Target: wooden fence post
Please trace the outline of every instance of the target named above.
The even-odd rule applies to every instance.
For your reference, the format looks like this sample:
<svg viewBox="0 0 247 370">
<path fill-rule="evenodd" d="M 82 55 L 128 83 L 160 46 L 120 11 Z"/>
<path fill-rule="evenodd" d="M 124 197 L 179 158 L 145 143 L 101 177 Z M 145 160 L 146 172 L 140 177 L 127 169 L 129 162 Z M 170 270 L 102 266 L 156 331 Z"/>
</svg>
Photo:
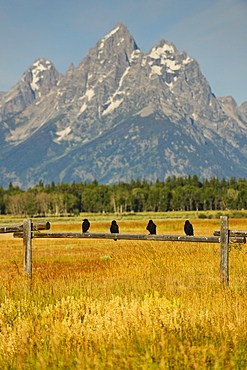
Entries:
<svg viewBox="0 0 247 370">
<path fill-rule="evenodd" d="M 24 219 L 23 222 L 23 239 L 24 259 L 24 270 L 29 278 L 32 278 L 32 223 L 31 219 Z"/>
<path fill-rule="evenodd" d="M 220 274 L 221 282 L 227 285 L 228 285 L 229 281 L 229 246 L 228 248 L 229 240 L 228 216 L 220 216 Z"/>
</svg>

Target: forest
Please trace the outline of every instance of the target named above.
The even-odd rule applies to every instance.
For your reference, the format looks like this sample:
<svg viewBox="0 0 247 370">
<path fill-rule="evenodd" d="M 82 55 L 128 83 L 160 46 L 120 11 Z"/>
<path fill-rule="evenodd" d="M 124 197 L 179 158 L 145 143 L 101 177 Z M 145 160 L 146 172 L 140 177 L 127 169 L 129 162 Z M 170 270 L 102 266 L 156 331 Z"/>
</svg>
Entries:
<svg viewBox="0 0 247 370">
<path fill-rule="evenodd" d="M 65 183 L 58 183 L 44 184 L 42 180 L 35 186 L 26 190 L 22 190 L 19 186 L 15 186 L 10 182 L 7 190 L 0 186 L 0 214 L 9 214 L 23 216 L 74 215 L 78 215 L 82 212 L 108 212 L 113 213 L 138 212 L 153 211 L 151 212 L 217 210 L 242 210 L 247 209 L 247 182 L 245 178 L 241 178 L 237 179 L 233 176 L 230 180 L 214 178 L 199 180 L 198 175 L 189 176 L 185 177 L 175 176 L 168 177 L 165 181 L 156 180 L 155 182 L 149 182 L 145 180 L 132 180 L 128 183 L 120 182 L 118 184 L 106 185 L 99 184 L 96 179 L 90 183 L 85 182 L 81 182 L 69 184 Z"/>
</svg>

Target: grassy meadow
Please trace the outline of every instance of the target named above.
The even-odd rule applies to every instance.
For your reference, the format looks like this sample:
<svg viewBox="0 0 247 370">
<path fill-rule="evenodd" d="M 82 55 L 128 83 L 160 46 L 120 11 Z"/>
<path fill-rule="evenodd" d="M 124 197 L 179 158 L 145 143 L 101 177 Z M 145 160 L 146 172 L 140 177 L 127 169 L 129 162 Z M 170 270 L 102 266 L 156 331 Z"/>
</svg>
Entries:
<svg viewBox="0 0 247 370">
<path fill-rule="evenodd" d="M 13 234 L 0 234 L 0 369 L 37 370 L 50 369 L 194 369 L 247 369 L 247 248 L 246 244 L 230 246 L 230 282 L 228 288 L 221 285 L 219 275 L 219 244 L 200 243 L 78 239 L 33 239 L 33 281 L 28 280 L 23 271 L 23 251 L 22 240 L 13 238 Z M 91 220 L 90 232 L 108 232 L 111 220 L 116 219 L 122 233 L 148 233 L 145 229 L 150 217 L 157 223 L 157 234 L 183 234 L 184 219 L 188 217 L 193 224 L 195 235 L 213 235 L 213 230 L 221 228 L 218 215 L 213 214 L 208 218 L 198 218 L 198 214 L 175 212 L 168 214 L 132 214 L 124 215 L 94 214 L 77 217 L 45 218 L 51 223 L 51 231 L 81 231 L 81 219 L 87 217 Z M 229 229 L 247 230 L 246 218 L 229 218 Z M 0 225 L 21 223 L 22 219 L 0 216 Z"/>
</svg>

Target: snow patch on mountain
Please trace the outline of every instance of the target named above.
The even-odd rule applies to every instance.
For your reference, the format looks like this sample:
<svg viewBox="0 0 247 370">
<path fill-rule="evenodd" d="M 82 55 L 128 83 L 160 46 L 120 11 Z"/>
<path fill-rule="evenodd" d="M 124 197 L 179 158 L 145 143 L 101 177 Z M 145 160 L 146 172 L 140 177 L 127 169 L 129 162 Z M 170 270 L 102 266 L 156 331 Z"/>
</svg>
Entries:
<svg viewBox="0 0 247 370">
<path fill-rule="evenodd" d="M 165 43 L 164 45 L 160 47 L 156 47 L 152 48 L 151 53 L 150 51 L 149 57 L 153 59 L 160 59 L 162 55 L 163 56 L 166 55 L 170 53 L 174 53 L 174 51 L 175 51 L 173 46 Z"/>
<path fill-rule="evenodd" d="M 88 107 L 86 103 L 83 103 L 83 104 L 80 109 L 78 115 L 78 116 L 82 114 L 87 108 Z"/>
<path fill-rule="evenodd" d="M 186 57 L 186 59 L 185 59 L 181 62 L 185 65 L 188 64 L 193 61 L 194 61 L 194 59 L 190 57 Z"/>
<path fill-rule="evenodd" d="M 152 74 L 151 72 L 150 77 L 154 74 L 162 75 L 162 68 L 161 66 L 153 65 L 152 67 L 151 65 Z"/>
<path fill-rule="evenodd" d="M 52 65 L 50 61 L 38 60 L 32 64 L 34 68 L 31 70 L 32 76 L 32 80 L 30 83 L 30 85 L 32 89 L 34 92 L 40 89 L 38 83 L 44 76 L 40 73 L 47 70 L 51 68 Z M 41 95 L 40 91 L 39 93 L 39 97 Z"/>
<path fill-rule="evenodd" d="M 117 108 L 122 103 L 124 99 L 118 99 L 120 100 L 112 101 L 111 101 L 110 105 L 103 111 L 102 115 L 104 115 L 108 114 Z"/>
<path fill-rule="evenodd" d="M 78 113 L 77 116 L 81 115 L 88 107 L 88 104 L 87 103 L 92 99 L 95 94 L 95 92 L 93 88 L 89 88 L 91 89 L 86 90 L 86 92 L 83 96 L 78 99 L 78 100 L 83 99 L 85 100 Z"/>
<path fill-rule="evenodd" d="M 103 50 L 102 49 L 104 48 L 105 44 L 106 41 L 118 31 L 120 27 L 118 26 L 114 29 L 103 38 L 102 39 L 99 47 L 98 48 L 98 59 L 100 58 L 102 53 L 103 53 Z M 124 40 L 123 38 L 122 42 Z M 120 46 L 120 43 L 119 44 Z"/>
<path fill-rule="evenodd" d="M 68 138 L 68 136 L 71 132 L 72 131 L 70 127 L 68 127 L 63 130 L 57 132 L 56 135 L 59 137 L 55 139 L 55 140 L 53 141 L 58 143 L 62 140 L 64 140 Z"/>
<path fill-rule="evenodd" d="M 162 67 L 165 65 L 167 72 L 174 74 L 179 70 L 185 65 L 193 61 L 193 58 L 187 57 L 186 53 L 179 54 L 174 45 L 170 44 L 163 40 L 161 40 L 159 44 L 151 49 L 150 53 L 143 58 L 142 65 L 143 66 L 149 65 L 151 69 L 150 78 L 154 74 L 162 75 Z"/>
<path fill-rule="evenodd" d="M 92 89 L 88 89 L 85 94 L 85 95 L 88 99 L 89 102 L 95 94 L 94 89 L 90 88 Z"/>
<path fill-rule="evenodd" d="M 115 97 L 121 95 L 121 94 L 125 96 L 126 92 L 121 90 L 121 88 L 123 84 L 124 79 L 129 72 L 129 71 L 131 67 L 130 66 L 126 68 L 126 69 L 120 78 L 118 87 L 114 93 L 108 100 L 104 105 L 108 107 L 103 111 L 102 115 L 104 115 L 108 114 L 117 108 L 122 103 L 124 99 L 123 98 L 115 100 L 114 102 Z"/>
<path fill-rule="evenodd" d="M 123 81 L 125 77 L 128 73 L 130 69 L 130 67 L 127 67 L 125 71 L 121 77 L 120 81 L 119 82 L 119 86 L 116 92 L 115 91 L 115 95 L 118 93 L 123 83 Z"/>
<path fill-rule="evenodd" d="M 115 28 L 109 33 L 101 40 L 101 44 L 99 48 L 100 49 L 102 49 L 104 46 L 105 41 L 113 35 L 119 30 L 119 26 L 118 26 Z"/>
</svg>

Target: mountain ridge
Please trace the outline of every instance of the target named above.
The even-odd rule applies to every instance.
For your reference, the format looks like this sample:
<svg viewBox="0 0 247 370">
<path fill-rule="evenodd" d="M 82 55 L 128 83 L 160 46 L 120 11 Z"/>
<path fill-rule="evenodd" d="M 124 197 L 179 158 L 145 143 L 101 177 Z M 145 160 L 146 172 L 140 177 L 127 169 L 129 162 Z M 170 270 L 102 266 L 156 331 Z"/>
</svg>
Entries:
<svg viewBox="0 0 247 370">
<path fill-rule="evenodd" d="M 136 176 L 150 180 L 154 177 L 162 179 L 173 174 L 178 175 L 196 174 L 201 177 L 216 176 L 243 176 L 247 168 L 247 147 L 243 138 L 247 132 L 247 101 L 239 107 L 232 97 L 215 97 L 196 60 L 188 56 L 186 52 L 179 53 L 175 45 L 162 39 L 145 54 L 138 47 L 133 37 L 122 23 L 118 23 L 108 34 L 96 43 L 77 66 L 71 64 L 64 75 L 60 74 L 51 62 L 42 58 L 37 60 L 30 66 L 16 85 L 6 93 L 0 94 L 0 185 L 5 186 L 11 181 L 23 187 L 33 186 L 41 179 L 46 182 L 57 181 L 90 181 L 94 179 L 109 183 L 128 181 Z M 145 155 L 152 156 L 152 166 L 145 166 Z M 204 145 L 217 153 L 217 158 L 205 150 Z M 111 149 L 111 145 L 115 148 L 115 157 Z M 145 130 L 149 132 L 149 138 L 145 135 Z M 107 143 L 117 141 L 117 145 Z M 59 163 L 60 173 L 57 169 Z"/>
</svg>

